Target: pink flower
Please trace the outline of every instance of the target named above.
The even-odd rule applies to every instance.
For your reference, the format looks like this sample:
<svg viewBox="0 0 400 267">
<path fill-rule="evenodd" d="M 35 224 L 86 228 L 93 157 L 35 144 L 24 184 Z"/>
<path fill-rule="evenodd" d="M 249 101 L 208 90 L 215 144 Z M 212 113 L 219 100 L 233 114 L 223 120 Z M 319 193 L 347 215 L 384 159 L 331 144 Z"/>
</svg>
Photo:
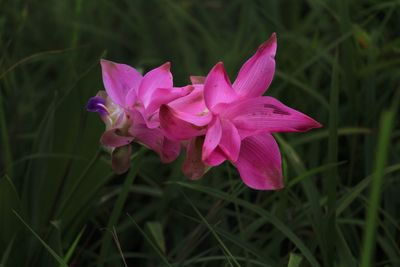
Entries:
<svg viewBox="0 0 400 267">
<path fill-rule="evenodd" d="M 180 98 L 160 107 L 160 122 L 166 136 L 173 140 L 189 140 L 187 158 L 183 168 L 184 173 L 194 179 L 201 177 L 208 166 L 216 166 L 228 160 L 237 168 L 244 183 L 253 189 L 268 190 L 283 188 L 283 183 L 281 167 L 281 157 L 278 146 L 271 133 L 276 132 L 292 132 L 307 131 L 313 128 L 322 127 L 319 123 L 304 114 L 286 106 L 273 97 L 262 96 L 272 81 L 275 70 L 276 35 L 272 34 L 270 38 L 258 48 L 257 52 L 242 66 L 235 81 L 231 83 L 221 62 L 215 65 L 206 78 L 203 86 L 195 83 L 201 83 L 197 77 L 193 80 L 195 88 L 189 95 Z"/>
<path fill-rule="evenodd" d="M 193 90 L 193 86 L 188 86 L 180 88 L 173 88 L 173 81 L 169 62 L 164 64 L 159 67 L 152 70 L 143 76 L 135 69 L 125 64 L 120 64 L 105 60 L 101 60 L 102 73 L 104 86 L 106 91 L 101 91 L 94 97 L 90 99 L 87 105 L 87 109 L 93 112 L 97 112 L 106 125 L 106 131 L 102 136 L 100 141 L 102 145 L 110 148 L 112 155 L 112 163 L 114 171 L 118 173 L 122 173 L 128 170 L 130 165 L 131 142 L 138 142 L 157 152 L 160 156 L 163 162 L 171 162 L 179 155 L 180 149 L 180 143 L 176 141 L 172 141 L 164 136 L 159 126 L 159 121 L 158 114 L 160 106 L 189 93 Z"/>
</svg>

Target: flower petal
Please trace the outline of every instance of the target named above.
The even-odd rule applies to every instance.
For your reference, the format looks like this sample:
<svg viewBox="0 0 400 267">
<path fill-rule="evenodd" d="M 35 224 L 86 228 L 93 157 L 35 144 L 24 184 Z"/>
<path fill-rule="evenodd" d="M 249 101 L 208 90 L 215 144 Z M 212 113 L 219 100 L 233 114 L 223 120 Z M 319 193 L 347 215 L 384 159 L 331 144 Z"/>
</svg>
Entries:
<svg viewBox="0 0 400 267">
<path fill-rule="evenodd" d="M 204 95 L 205 103 L 209 110 L 213 111 L 213 109 L 217 104 L 224 103 L 230 103 L 237 99 L 237 95 L 233 89 L 230 82 L 225 70 L 223 63 L 219 61 L 213 68 L 207 76 L 206 80 L 204 84 Z"/>
<path fill-rule="evenodd" d="M 151 98 L 151 100 L 148 106 L 145 110 L 146 115 L 147 119 L 155 113 L 157 113 L 157 118 L 158 116 L 158 111 L 161 105 L 166 104 L 178 98 L 188 95 L 194 88 L 193 86 L 189 85 L 190 86 L 186 86 L 177 88 L 159 88 L 155 89 Z"/>
<path fill-rule="evenodd" d="M 113 128 L 103 133 L 100 140 L 101 144 L 108 147 L 114 147 L 112 148 L 124 146 L 131 143 L 135 137 L 124 135 L 121 133 L 121 129 L 117 128 Z"/>
<path fill-rule="evenodd" d="M 168 105 L 175 110 L 180 111 L 194 115 L 198 115 L 202 114 L 207 113 L 207 108 L 204 101 L 203 89 L 203 85 L 193 85 L 194 89 L 192 92 L 187 95 L 177 99 L 169 103 Z"/>
<path fill-rule="evenodd" d="M 254 189 L 263 190 L 275 190 L 284 187 L 281 168 L 281 158 L 279 148 L 276 142 L 271 134 L 266 133 L 245 138 L 242 142 L 242 144 L 239 157 L 237 161 L 233 163 L 238 170 L 243 181 L 246 185 Z"/>
<path fill-rule="evenodd" d="M 225 154 L 218 145 L 203 161 L 206 165 L 211 166 L 217 166 L 221 164 L 226 160 L 227 160 L 227 156 Z"/>
<path fill-rule="evenodd" d="M 204 76 L 190 76 L 190 80 L 192 84 L 204 84 L 205 80 L 206 77 Z"/>
<path fill-rule="evenodd" d="M 121 64 L 106 60 L 102 59 L 101 62 L 103 82 L 108 95 L 115 103 L 122 107 L 126 106 L 125 105 L 125 98 L 129 90 L 137 90 L 142 78 L 141 74 L 135 69 L 125 64 Z"/>
<path fill-rule="evenodd" d="M 207 159 L 218 146 L 221 140 L 222 134 L 222 126 L 219 117 L 214 117 L 213 121 L 209 124 L 207 130 L 203 146 L 202 153 L 202 158 L 204 162 L 210 163 L 211 162 Z M 213 167 L 213 164 L 209 164 L 212 165 Z"/>
<path fill-rule="evenodd" d="M 219 146 L 225 155 L 228 160 L 235 162 L 238 158 L 240 150 L 241 142 L 241 138 L 235 126 L 230 122 L 226 120 L 222 122 L 222 136 L 220 141 Z"/>
<path fill-rule="evenodd" d="M 184 162 L 182 166 L 182 171 L 186 177 L 187 177 L 192 180 L 196 180 L 202 177 L 206 171 L 207 167 L 203 162 L 202 159 L 202 148 L 204 140 L 204 139 L 203 135 L 202 137 L 198 137 L 192 138 L 189 142 L 187 146 L 186 157 Z"/>
<path fill-rule="evenodd" d="M 230 119 L 237 128 L 242 138 L 262 131 L 273 132 L 292 132 L 307 131 L 313 128 L 318 128 L 322 126 L 313 119 L 302 113 L 286 106 L 276 99 L 272 97 L 264 96 L 266 97 L 258 97 L 239 101 L 235 104 L 225 110 L 220 115 Z"/>
<path fill-rule="evenodd" d="M 207 125 L 208 121 L 210 121 L 210 116 L 197 116 L 180 112 L 173 109 L 167 105 L 162 105 L 160 109 L 159 115 L 160 125 L 164 133 L 169 139 L 174 140 L 187 140 L 192 138 L 196 136 L 199 136 L 205 133 L 205 129 L 204 125 Z"/>
<path fill-rule="evenodd" d="M 240 96 L 251 97 L 261 96 L 267 89 L 272 81 L 274 75 L 275 69 L 275 61 L 274 57 L 276 53 L 277 44 L 276 41 L 276 35 L 274 32 L 269 39 L 259 47 L 256 53 L 242 66 L 234 83 L 233 87 Z"/>
<path fill-rule="evenodd" d="M 95 96 L 95 97 L 90 98 L 88 102 L 86 107 L 89 112 L 96 112 L 101 116 L 106 116 L 108 115 L 108 111 L 106 105 L 106 99 L 103 99 L 105 98 L 99 96 Z"/>
<path fill-rule="evenodd" d="M 170 63 L 168 62 L 159 67 L 154 69 L 150 71 L 144 76 L 142 81 L 139 87 L 138 94 L 139 99 L 146 108 L 151 101 L 151 97 L 154 91 L 158 88 L 169 88 L 173 86 L 173 80 L 172 75 L 170 71 Z"/>
<path fill-rule="evenodd" d="M 115 173 L 118 174 L 122 174 L 126 172 L 130 169 L 130 162 L 131 164 L 130 158 L 132 151 L 131 145 L 126 145 L 114 149 L 112 152 L 111 157 L 112 168 Z"/>
<path fill-rule="evenodd" d="M 173 161 L 179 156 L 181 149 L 181 145 L 179 141 L 173 141 L 169 139 L 164 136 L 163 140 L 163 144 L 160 153 L 161 151 L 160 155 L 161 161 L 164 163 L 169 163 Z"/>
<path fill-rule="evenodd" d="M 160 128 L 151 129 L 147 128 L 146 124 L 136 124 L 129 129 L 130 133 L 134 136 L 136 141 L 142 144 L 155 152 L 159 154 L 162 162 L 167 163 L 172 161 L 176 159 L 180 152 L 180 143 L 176 141 L 173 141 L 166 139 L 162 132 Z"/>
</svg>

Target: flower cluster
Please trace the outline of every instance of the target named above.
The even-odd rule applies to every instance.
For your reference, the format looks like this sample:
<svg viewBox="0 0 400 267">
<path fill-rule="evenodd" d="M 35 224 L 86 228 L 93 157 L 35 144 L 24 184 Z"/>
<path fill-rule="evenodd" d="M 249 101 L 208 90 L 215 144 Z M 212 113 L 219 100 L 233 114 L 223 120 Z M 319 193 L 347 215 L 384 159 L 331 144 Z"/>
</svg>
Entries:
<svg viewBox="0 0 400 267">
<path fill-rule="evenodd" d="M 90 99 L 87 105 L 88 111 L 97 112 L 106 125 L 106 129 L 101 138 L 101 144 L 111 150 L 113 170 L 117 173 L 126 172 L 130 167 L 131 142 L 138 142 L 158 153 L 162 161 L 167 163 L 177 159 L 182 146 L 186 148 L 186 158 L 182 168 L 185 175 L 191 179 L 198 179 L 211 167 L 219 165 L 228 159 L 237 169 L 244 183 L 251 188 L 262 190 L 272 190 L 282 188 L 283 183 L 279 148 L 271 133 L 278 132 L 298 132 L 320 127 L 319 123 L 304 114 L 286 106 L 273 97 L 263 95 L 273 79 L 275 69 L 276 35 L 272 34 L 270 38 L 260 46 L 254 55 L 244 63 L 232 85 L 222 62 L 217 63 L 205 77 L 191 76 L 192 84 L 182 87 L 174 87 L 169 61 L 143 75 L 128 65 L 101 60 L 102 73 L 105 90 Z"/>
</svg>

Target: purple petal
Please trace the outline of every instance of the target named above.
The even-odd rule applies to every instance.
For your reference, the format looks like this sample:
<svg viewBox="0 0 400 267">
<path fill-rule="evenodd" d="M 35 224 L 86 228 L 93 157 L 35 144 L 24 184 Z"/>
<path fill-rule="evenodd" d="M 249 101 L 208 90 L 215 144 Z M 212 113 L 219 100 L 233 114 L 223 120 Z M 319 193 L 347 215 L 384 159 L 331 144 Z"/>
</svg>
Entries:
<svg viewBox="0 0 400 267">
<path fill-rule="evenodd" d="M 106 107 L 106 101 L 104 98 L 97 96 L 90 98 L 86 106 L 87 110 L 91 112 L 95 112 L 99 113 L 100 116 L 104 116 L 108 115 L 108 111 Z"/>
<path fill-rule="evenodd" d="M 279 148 L 276 142 L 271 134 L 265 133 L 245 138 L 242 142 L 240 153 L 238 160 L 233 163 L 238 170 L 244 183 L 251 188 L 261 190 L 275 190 L 280 189 L 284 186 L 283 182 L 281 166 L 281 158 Z"/>
<path fill-rule="evenodd" d="M 274 32 L 269 39 L 259 47 L 256 53 L 242 66 L 234 83 L 233 87 L 237 93 L 241 96 L 250 97 L 254 97 L 261 96 L 267 89 L 271 83 L 274 75 L 275 69 L 275 61 L 274 57 L 276 53 L 277 44 L 276 41 L 276 35 Z"/>
</svg>

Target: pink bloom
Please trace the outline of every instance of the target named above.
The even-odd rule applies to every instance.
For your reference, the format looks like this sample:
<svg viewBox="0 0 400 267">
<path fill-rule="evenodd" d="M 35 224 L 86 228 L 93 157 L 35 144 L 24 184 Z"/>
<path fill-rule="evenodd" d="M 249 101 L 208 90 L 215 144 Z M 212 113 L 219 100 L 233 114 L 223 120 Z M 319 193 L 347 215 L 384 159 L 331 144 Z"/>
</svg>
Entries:
<svg viewBox="0 0 400 267">
<path fill-rule="evenodd" d="M 153 69 L 143 76 L 136 69 L 124 64 L 120 64 L 105 60 L 101 60 L 102 73 L 104 86 L 106 91 L 101 91 L 94 97 L 89 100 L 87 107 L 89 111 L 97 112 L 106 125 L 106 130 L 100 140 L 103 145 L 111 149 L 112 155 L 112 162 L 114 171 L 118 173 L 123 173 L 129 169 L 130 162 L 129 157 L 131 153 L 131 142 L 138 142 L 150 148 L 159 154 L 163 162 L 171 162 L 179 155 L 180 149 L 180 143 L 176 141 L 172 141 L 164 136 L 159 126 L 158 110 L 160 106 L 189 93 L 193 90 L 193 86 L 188 86 L 180 88 L 173 88 L 173 84 L 172 75 L 170 71 L 170 62 L 166 63 L 157 68 Z"/>
<path fill-rule="evenodd" d="M 175 140 L 189 140 L 187 160 L 183 167 L 185 174 L 194 179 L 200 177 L 208 166 L 218 166 L 227 159 L 237 168 L 244 183 L 253 189 L 268 190 L 283 188 L 281 165 L 281 157 L 278 146 L 271 133 L 276 132 L 290 132 L 307 131 L 313 128 L 322 127 L 319 123 L 302 113 L 288 107 L 272 97 L 262 96 L 272 81 L 275 69 L 276 35 L 272 34 L 270 38 L 258 48 L 257 52 L 242 66 L 236 79 L 232 85 L 222 63 L 216 64 L 207 76 L 203 87 L 197 76 L 194 80 L 195 89 L 188 95 L 178 99 L 160 108 L 160 120 L 161 126 L 168 138 Z"/>
</svg>

